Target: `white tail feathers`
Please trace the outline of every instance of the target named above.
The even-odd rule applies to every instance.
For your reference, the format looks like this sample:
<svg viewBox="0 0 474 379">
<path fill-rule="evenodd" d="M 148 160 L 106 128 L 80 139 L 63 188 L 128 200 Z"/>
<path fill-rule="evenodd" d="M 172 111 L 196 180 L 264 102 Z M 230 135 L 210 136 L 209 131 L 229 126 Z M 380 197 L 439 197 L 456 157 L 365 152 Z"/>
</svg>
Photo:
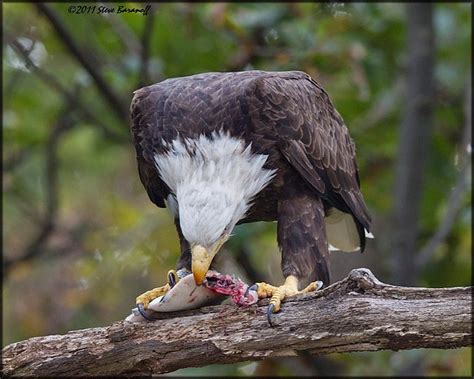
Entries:
<svg viewBox="0 0 474 379">
<path fill-rule="evenodd" d="M 329 246 L 329 251 L 355 252 L 360 250 L 360 241 L 358 231 L 352 215 L 343 212 L 335 208 L 331 208 L 325 218 L 326 233 Z M 365 236 L 368 238 L 374 238 L 373 234 L 365 230 Z"/>
<path fill-rule="evenodd" d="M 365 237 L 368 238 L 373 239 L 374 237 L 374 235 L 370 232 L 369 232 L 365 229 L 364 228 L 365 233 Z"/>
</svg>

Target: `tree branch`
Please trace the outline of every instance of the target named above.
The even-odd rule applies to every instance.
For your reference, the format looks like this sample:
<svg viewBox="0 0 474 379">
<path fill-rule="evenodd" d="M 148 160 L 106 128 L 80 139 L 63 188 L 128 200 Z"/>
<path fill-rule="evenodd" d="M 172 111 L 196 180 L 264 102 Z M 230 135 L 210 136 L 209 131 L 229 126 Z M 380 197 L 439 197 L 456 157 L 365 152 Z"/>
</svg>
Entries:
<svg viewBox="0 0 474 379">
<path fill-rule="evenodd" d="M 128 108 L 124 102 L 105 80 L 90 60 L 87 54 L 84 54 L 75 41 L 63 22 L 53 10 L 44 3 L 37 3 L 36 6 L 38 9 L 49 21 L 59 37 L 71 53 L 90 75 L 99 91 L 104 97 L 120 120 L 128 119 Z"/>
<path fill-rule="evenodd" d="M 8 31 L 4 30 L 4 36 L 8 43 L 25 63 L 29 69 L 37 75 L 46 84 L 55 90 L 63 96 L 81 112 L 84 118 L 90 122 L 99 129 L 108 138 L 113 141 L 122 143 L 130 140 L 125 134 L 120 134 L 110 129 L 104 124 L 92 113 L 87 105 L 83 105 L 77 95 L 69 91 L 57 80 L 55 76 L 35 65 L 33 61 L 30 59 L 28 51 L 11 35 Z"/>
<path fill-rule="evenodd" d="M 3 173 L 9 172 L 12 171 L 18 166 L 25 161 L 25 160 L 29 155 L 32 151 L 25 149 L 21 150 L 18 150 L 9 155 L 4 158 L 3 165 Z"/>
<path fill-rule="evenodd" d="M 140 68 L 137 88 L 143 87 L 144 85 L 148 85 L 150 80 L 149 75 L 149 63 L 151 44 L 152 33 L 154 24 L 154 18 L 155 14 L 152 6 L 149 16 L 145 18 L 142 35 L 141 41 L 140 64 Z"/>
<path fill-rule="evenodd" d="M 4 274 L 8 274 L 10 270 L 15 264 L 29 260 L 40 254 L 44 246 L 53 232 L 56 226 L 57 211 L 59 207 L 58 192 L 58 147 L 61 135 L 76 125 L 76 121 L 73 118 L 73 110 L 74 104 L 67 102 L 60 114 L 56 122 L 51 131 L 45 146 L 45 156 L 46 164 L 45 171 L 46 197 L 45 201 L 46 207 L 37 236 L 29 243 L 24 252 L 12 258 L 5 258 L 3 261 Z"/>
<path fill-rule="evenodd" d="M 281 312 L 274 316 L 275 328 L 268 327 L 265 315 L 267 300 L 261 301 L 257 305 L 242 309 L 232 305 L 220 305 L 172 314 L 162 314 L 159 321 L 138 323 L 117 322 L 109 326 L 73 331 L 66 334 L 33 338 L 6 346 L 2 352 L 3 375 L 73 376 L 82 375 L 146 375 L 170 372 L 180 368 L 201 366 L 217 363 L 229 363 L 250 360 L 259 360 L 272 356 L 292 356 L 302 351 L 317 354 L 341 352 L 435 348 L 448 349 L 472 345 L 471 306 L 472 287 L 438 288 L 416 288 L 392 286 L 379 282 L 368 269 L 358 269 L 351 272 L 347 278 L 315 293 L 299 296 L 285 302 Z"/>
<path fill-rule="evenodd" d="M 466 193 L 469 188 L 469 174 L 471 171 L 471 164 L 470 153 L 468 146 L 471 140 L 471 134 L 472 118 L 471 111 L 472 91 L 469 80 L 469 85 L 467 85 L 464 102 L 464 123 L 463 138 L 461 143 L 459 155 L 460 155 L 459 161 L 460 169 L 456 183 L 449 196 L 446 202 L 447 208 L 444 217 L 435 233 L 419 252 L 416 256 L 415 263 L 419 269 L 424 267 L 429 261 L 435 253 L 437 248 L 449 235 L 454 225 L 463 202 Z"/>
<path fill-rule="evenodd" d="M 468 178 L 471 167 L 470 162 L 466 161 L 458 176 L 456 184 L 454 188 L 449 195 L 447 202 L 447 208 L 444 217 L 435 233 L 419 252 L 415 258 L 415 262 L 418 268 L 423 268 L 429 261 L 435 253 L 437 248 L 449 235 L 454 225 L 462 205 L 466 191 L 469 188 L 468 183 Z"/>
<path fill-rule="evenodd" d="M 101 16 L 109 23 L 114 34 L 118 36 L 120 41 L 124 44 L 129 52 L 135 55 L 141 55 L 141 48 L 140 41 L 127 23 L 123 22 L 121 17 L 116 17 L 116 14 L 101 13 Z M 101 6 L 105 6 L 108 4 L 105 2 L 101 2 L 96 5 Z"/>
</svg>

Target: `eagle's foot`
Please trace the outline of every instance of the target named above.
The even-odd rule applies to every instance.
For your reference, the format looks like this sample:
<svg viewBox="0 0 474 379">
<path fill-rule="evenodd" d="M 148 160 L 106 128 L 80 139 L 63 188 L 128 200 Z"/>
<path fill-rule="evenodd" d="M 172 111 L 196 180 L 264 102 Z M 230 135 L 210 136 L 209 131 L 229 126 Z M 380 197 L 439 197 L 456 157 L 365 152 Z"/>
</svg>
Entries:
<svg viewBox="0 0 474 379">
<path fill-rule="evenodd" d="M 317 290 L 321 288 L 323 284 L 321 281 L 316 281 L 311 283 L 302 290 L 298 291 L 298 279 L 292 275 L 286 278 L 285 282 L 282 286 L 276 287 L 263 282 L 255 284 L 259 298 L 271 298 L 267 310 L 267 318 L 270 326 L 273 326 L 272 321 L 272 317 L 273 313 L 277 313 L 281 308 L 281 304 L 283 300 L 289 297 Z"/>
<path fill-rule="evenodd" d="M 170 289 L 174 287 L 179 280 L 179 276 L 177 274 L 175 270 L 169 270 L 167 276 L 167 283 L 163 286 L 152 289 L 140 295 L 136 298 L 136 302 L 138 310 L 143 317 L 150 320 L 145 311 L 152 300 L 167 293 Z"/>
</svg>

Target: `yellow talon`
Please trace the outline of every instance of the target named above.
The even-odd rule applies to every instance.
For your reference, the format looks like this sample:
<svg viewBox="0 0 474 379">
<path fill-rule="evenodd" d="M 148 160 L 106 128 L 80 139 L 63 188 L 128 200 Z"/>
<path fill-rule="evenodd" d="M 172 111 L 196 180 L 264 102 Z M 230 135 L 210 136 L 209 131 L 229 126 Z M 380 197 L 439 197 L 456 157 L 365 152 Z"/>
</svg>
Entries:
<svg viewBox="0 0 474 379">
<path fill-rule="evenodd" d="M 318 281 L 317 281 L 310 283 L 308 286 L 298 293 L 303 293 L 312 292 L 317 290 L 322 287 L 322 282 Z"/>
<path fill-rule="evenodd" d="M 140 295 L 136 298 L 136 304 L 143 304 L 143 306 L 146 310 L 151 301 L 158 297 L 163 295 L 169 291 L 170 287 L 168 283 L 162 287 L 158 287 L 148 291 Z"/>
<path fill-rule="evenodd" d="M 274 291 L 276 291 L 277 287 L 273 286 L 263 282 L 259 282 L 261 283 L 257 283 L 257 293 L 259 298 L 264 298 L 271 297 Z"/>
<path fill-rule="evenodd" d="M 283 286 L 277 288 L 272 297 L 269 304 L 273 304 L 273 308 L 272 309 L 273 313 L 277 313 L 280 310 L 281 306 L 281 302 L 285 297 L 285 292 L 286 288 Z"/>
<path fill-rule="evenodd" d="M 147 309 L 148 305 L 152 301 L 156 298 L 165 294 L 180 280 L 175 270 L 169 270 L 167 274 L 167 283 L 163 286 L 152 289 L 140 295 L 136 299 L 136 304 L 142 304 L 144 309 Z"/>
<path fill-rule="evenodd" d="M 319 289 L 322 283 L 317 281 L 311 283 L 301 291 L 298 291 L 298 279 L 294 276 L 289 275 L 285 280 L 285 282 L 282 286 L 276 287 L 263 282 L 257 284 L 257 293 L 260 298 L 266 298 L 271 297 L 269 304 L 269 308 L 273 314 L 277 312 L 281 309 L 281 302 L 288 297 L 294 296 L 298 294 L 307 293 Z"/>
</svg>

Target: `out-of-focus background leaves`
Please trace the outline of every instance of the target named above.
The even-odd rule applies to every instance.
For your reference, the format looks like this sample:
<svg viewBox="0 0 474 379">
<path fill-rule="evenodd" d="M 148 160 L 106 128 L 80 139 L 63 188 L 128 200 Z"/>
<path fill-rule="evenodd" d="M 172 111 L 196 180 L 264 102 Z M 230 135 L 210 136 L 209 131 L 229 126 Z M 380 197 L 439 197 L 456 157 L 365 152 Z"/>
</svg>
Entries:
<svg viewBox="0 0 474 379">
<path fill-rule="evenodd" d="M 173 221 L 166 211 L 153 207 L 139 181 L 129 131 L 128 106 L 134 89 L 171 77 L 211 71 L 260 70 L 302 70 L 312 75 L 328 92 L 356 142 L 363 192 L 374 217 L 374 239 L 363 255 L 333 254 L 332 270 L 334 281 L 346 275 L 351 268 L 368 267 L 384 282 L 405 283 L 397 274 L 397 250 L 393 245 L 396 170 L 400 149 L 399 131 L 409 94 L 406 74 L 409 61 L 406 4 L 320 4 L 316 3 L 272 4 L 217 3 L 213 4 L 153 4 L 150 14 L 69 14 L 67 4 L 42 5 L 9 3 L 3 5 L 3 248 L 4 268 L 3 291 L 3 345 L 30 337 L 108 324 L 128 315 L 136 295 L 163 282 L 167 271 L 175 265 L 179 249 Z M 405 207 L 420 207 L 413 263 L 404 269 L 414 272 L 417 285 L 438 287 L 471 285 L 471 211 L 470 170 L 464 169 L 470 161 L 471 4 L 433 4 L 435 50 L 432 137 L 419 143 L 428 145 L 420 202 Z M 401 352 L 360 353 L 286 359 L 179 370 L 181 375 L 306 375 L 470 375 L 470 348 L 455 350 L 416 350 Z M 281 280 L 274 223 L 258 223 L 238 227 L 225 252 L 226 264 L 248 279 Z M 424 258 L 417 267 L 416 258 L 423 250 Z M 137 3 L 127 3 L 131 7 L 145 7 Z"/>
</svg>

